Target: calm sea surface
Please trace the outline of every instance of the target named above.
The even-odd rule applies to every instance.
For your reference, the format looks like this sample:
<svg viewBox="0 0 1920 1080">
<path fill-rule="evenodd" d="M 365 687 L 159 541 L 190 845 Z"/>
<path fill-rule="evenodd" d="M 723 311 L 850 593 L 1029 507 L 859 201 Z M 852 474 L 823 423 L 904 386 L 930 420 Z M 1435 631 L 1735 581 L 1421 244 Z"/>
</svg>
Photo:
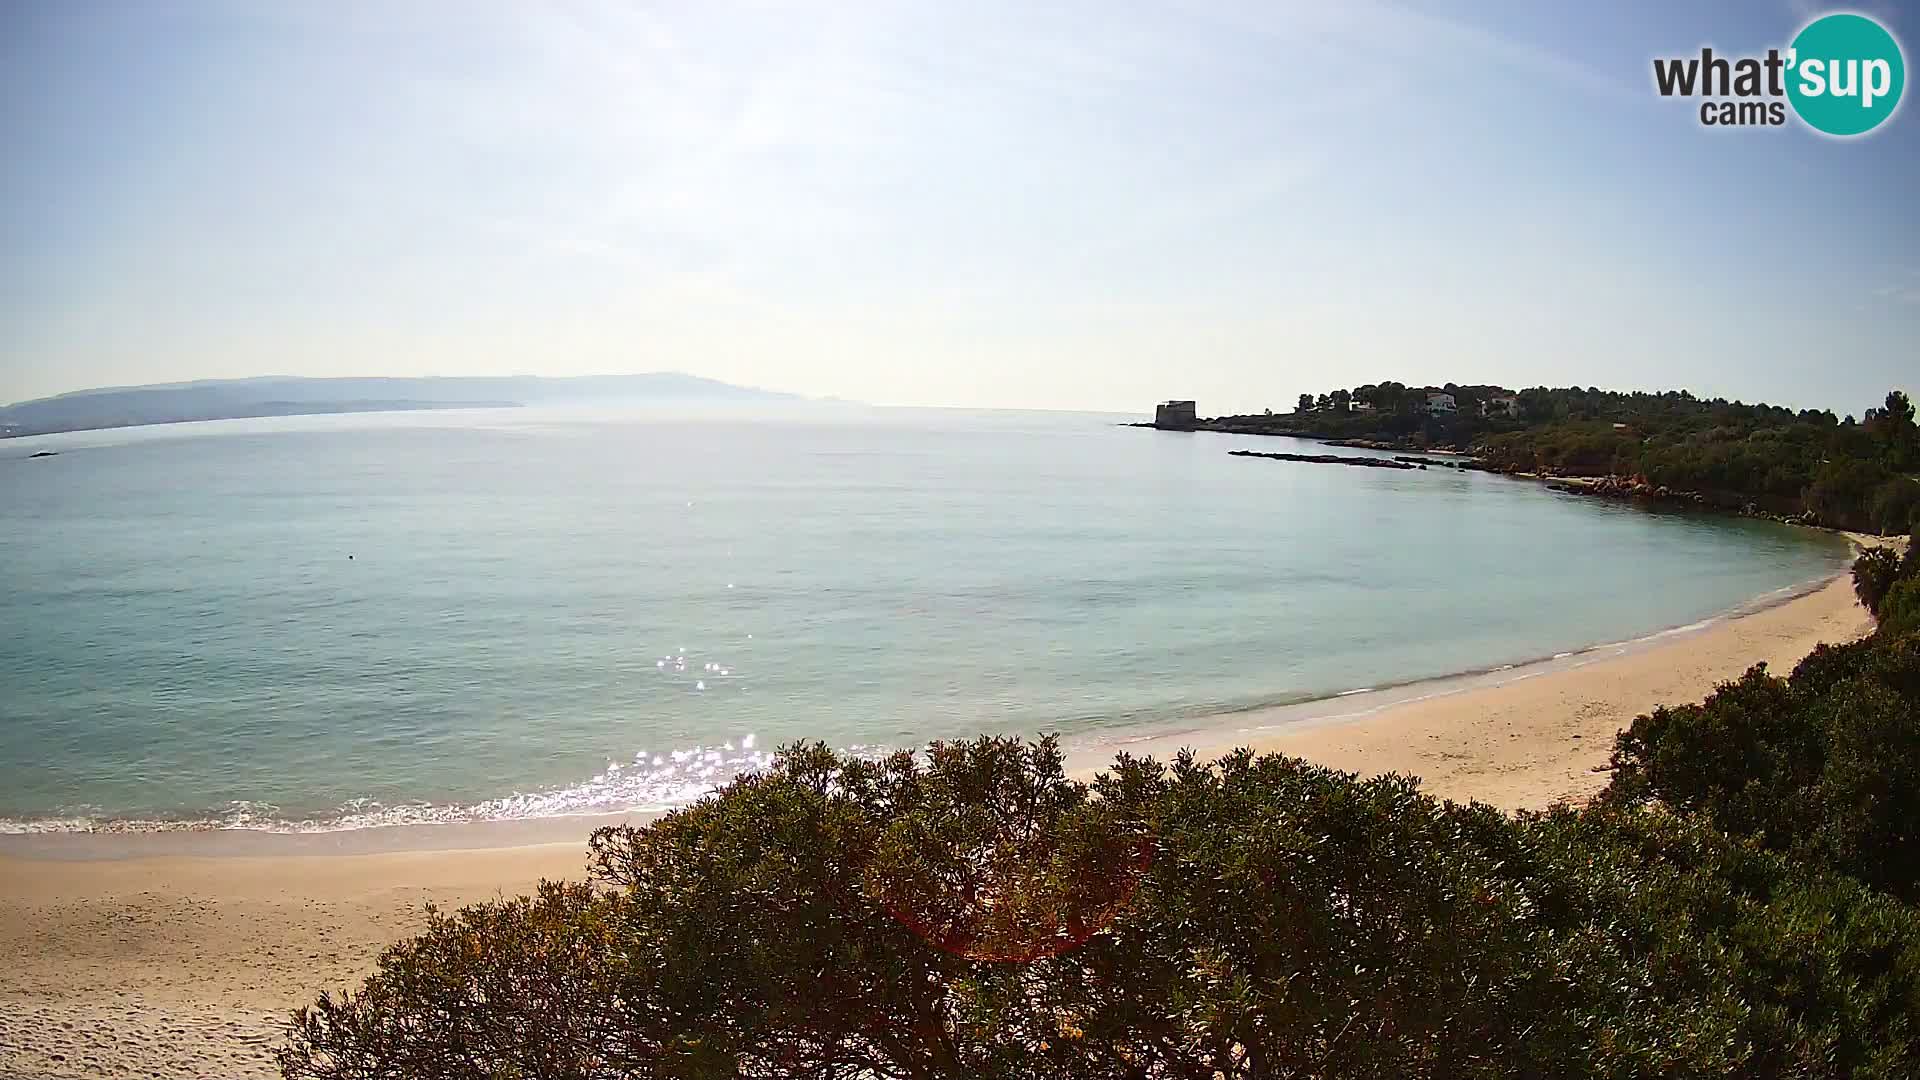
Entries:
<svg viewBox="0 0 1920 1080">
<path fill-rule="evenodd" d="M 0 441 L 0 831 L 130 821 L 335 825 L 616 809 L 681 801 L 792 739 L 871 749 L 984 732 L 1059 732 L 1070 739 L 1514 663 L 1688 623 L 1837 570 L 1846 555 L 1838 539 L 1755 521 L 1648 513 L 1487 475 L 1358 469 L 1228 458 L 1230 448 L 1305 449 L 1306 443 L 1118 428 L 1110 416 L 845 409 L 738 414 L 508 410 L 240 421 Z"/>
</svg>

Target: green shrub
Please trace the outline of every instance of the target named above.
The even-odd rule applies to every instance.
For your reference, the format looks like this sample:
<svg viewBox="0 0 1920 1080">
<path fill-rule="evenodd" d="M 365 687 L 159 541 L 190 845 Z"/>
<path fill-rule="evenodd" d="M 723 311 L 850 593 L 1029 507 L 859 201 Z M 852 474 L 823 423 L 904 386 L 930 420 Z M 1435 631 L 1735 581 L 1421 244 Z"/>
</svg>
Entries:
<svg viewBox="0 0 1920 1080">
<path fill-rule="evenodd" d="M 1826 732 L 1808 723 L 1788 682 L 1768 674 L 1763 663 L 1750 669 L 1740 680 L 1720 685 L 1703 703 L 1657 708 L 1618 734 L 1612 760 L 1613 772 L 1606 799 L 1630 803 L 1652 796 L 1677 810 L 1703 813 L 1720 829 L 1739 835 L 1780 835 L 1804 817 L 1806 797 L 1823 767 Z"/>
<path fill-rule="evenodd" d="M 469 907 L 451 916 L 431 911 L 428 931 L 388 950 L 361 992 L 324 997 L 295 1016 L 290 1045 L 278 1055 L 285 1076 L 338 1078 L 531 1077 L 579 1078 L 641 1074 L 617 1071 L 637 1063 L 667 1059 L 678 1047 L 651 1040 L 647 1028 L 629 1023 L 619 992 L 631 959 L 618 952 L 631 905 L 585 886 L 542 883 L 537 896 Z"/>
<path fill-rule="evenodd" d="M 1873 496 L 1889 478 L 1887 471 L 1876 459 L 1863 457 L 1834 456 L 1816 467 L 1804 498 L 1805 507 L 1815 514 L 1819 523 L 1832 527 L 1868 530 L 1873 528 L 1870 506 Z"/>
<path fill-rule="evenodd" d="M 1863 642 L 1815 649 L 1785 681 L 1757 666 L 1739 680 L 1722 685 L 1701 704 L 1654 710 L 1617 735 L 1612 761 L 1615 773 L 1602 801 L 1632 806 L 1653 799 L 1682 812 L 1697 813 L 1723 831 L 1795 857 L 1816 868 L 1846 874 L 1912 900 L 1920 892 L 1920 744 L 1920 636 L 1893 633 L 1884 623 L 1878 633 Z"/>
<path fill-rule="evenodd" d="M 1562 934 L 1606 935 L 1596 965 L 1615 972 L 1615 984 L 1632 989 L 1617 1010 L 1646 1009 L 1652 1016 L 1621 1037 L 1652 1033 L 1669 1058 L 1640 1075 L 1779 1077 L 1904 1075 L 1920 1062 L 1914 1027 L 1920 1005 L 1920 920 L 1913 908 L 1844 877 L 1809 875 L 1790 859 L 1729 838 L 1701 820 L 1604 806 L 1523 817 L 1545 863 L 1524 872 L 1545 881 L 1564 882 L 1568 911 L 1557 920 Z M 1695 1048 L 1690 1056 L 1674 1052 L 1689 1039 Z"/>
<path fill-rule="evenodd" d="M 1887 535 L 1897 535 L 1905 533 L 1920 524 L 1920 478 L 1898 476 L 1887 481 L 1875 490 L 1870 511 L 1875 531 Z"/>
<path fill-rule="evenodd" d="M 1920 1015 L 1920 923 L 1911 909 L 1842 878 L 1804 874 L 1781 856 L 1663 813 L 1610 807 L 1509 818 L 1485 807 L 1436 802 L 1396 775 L 1365 781 L 1295 760 L 1240 752 L 1206 765 L 1184 755 L 1170 765 L 1123 757 L 1091 785 L 1066 779 L 1055 745 L 983 740 L 875 762 L 843 759 L 819 747 L 784 750 L 772 769 L 646 827 L 600 830 L 591 845 L 595 886 L 544 886 L 537 897 L 470 907 L 391 949 L 363 989 L 302 1011 L 279 1061 L 287 1077 L 497 1080 L 704 1077 L 900 1078 L 1906 1076 L 1920 1069 L 1912 1018 Z"/>
<path fill-rule="evenodd" d="M 1827 714 L 1816 722 L 1830 733 L 1826 759 L 1817 790 L 1816 832 L 1807 846 L 1827 864 L 1844 869 L 1867 883 L 1913 898 L 1920 888 L 1920 775 L 1920 696 L 1902 692 L 1879 678 L 1859 677 L 1838 683 L 1816 706 Z"/>
<path fill-rule="evenodd" d="M 1880 611 L 1880 626 L 1883 633 L 1900 636 L 1920 634 L 1920 576 L 1907 576 L 1895 584 L 1882 601 Z"/>
<path fill-rule="evenodd" d="M 1897 694 L 1920 701 L 1920 638 L 1902 634 L 1879 633 L 1860 640 L 1839 645 L 1821 644 L 1798 663 L 1788 679 L 1795 691 L 1808 698 L 1829 694 L 1841 682 L 1854 678 L 1867 678 L 1883 683 Z"/>
<path fill-rule="evenodd" d="M 1868 611 L 1878 616 L 1882 600 L 1901 575 L 1901 558 L 1892 548 L 1874 547 L 1863 552 L 1853 564 L 1852 577 L 1857 598 Z"/>
</svg>

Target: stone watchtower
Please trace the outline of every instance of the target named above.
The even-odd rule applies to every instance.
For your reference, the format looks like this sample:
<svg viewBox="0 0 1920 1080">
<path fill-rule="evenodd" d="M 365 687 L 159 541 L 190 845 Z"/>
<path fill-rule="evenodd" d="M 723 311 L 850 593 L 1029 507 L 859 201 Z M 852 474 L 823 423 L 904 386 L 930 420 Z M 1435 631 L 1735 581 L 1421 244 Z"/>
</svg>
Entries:
<svg viewBox="0 0 1920 1080">
<path fill-rule="evenodd" d="M 1154 424 L 1155 428 L 1177 430 L 1192 430 L 1197 426 L 1196 403 L 1192 400 L 1170 400 L 1157 405 Z"/>
</svg>

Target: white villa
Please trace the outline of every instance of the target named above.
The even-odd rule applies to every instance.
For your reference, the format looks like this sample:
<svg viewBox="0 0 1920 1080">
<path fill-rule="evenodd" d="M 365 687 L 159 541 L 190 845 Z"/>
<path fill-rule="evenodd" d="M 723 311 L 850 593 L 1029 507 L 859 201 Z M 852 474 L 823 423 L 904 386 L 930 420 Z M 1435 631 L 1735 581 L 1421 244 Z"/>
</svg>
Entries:
<svg viewBox="0 0 1920 1080">
<path fill-rule="evenodd" d="M 1453 394 L 1441 392 L 1428 392 L 1426 396 L 1426 409 L 1429 414 L 1434 415 L 1449 414 L 1457 412 L 1457 403 Z"/>
<path fill-rule="evenodd" d="M 1480 403 L 1480 415 L 1485 416 L 1496 416 L 1519 417 L 1522 411 L 1517 395 L 1505 395 L 1494 397 Z"/>
</svg>

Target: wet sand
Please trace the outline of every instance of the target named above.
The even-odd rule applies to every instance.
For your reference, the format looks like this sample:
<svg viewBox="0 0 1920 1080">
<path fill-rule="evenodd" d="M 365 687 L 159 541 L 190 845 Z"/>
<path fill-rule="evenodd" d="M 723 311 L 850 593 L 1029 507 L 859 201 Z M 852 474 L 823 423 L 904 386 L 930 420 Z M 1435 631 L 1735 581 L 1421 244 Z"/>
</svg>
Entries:
<svg viewBox="0 0 1920 1080">
<path fill-rule="evenodd" d="M 437 835 L 427 830 L 378 840 L 388 850 L 343 854 L 349 839 L 246 838 L 155 836 L 12 838 L 0 858 L 0 954 L 11 958 L 0 975 L 0 1079 L 17 1076 L 255 1077 L 276 1075 L 270 1056 L 284 1014 L 326 989 L 350 986 L 370 969 L 382 946 L 420 927 L 426 902 L 448 906 L 527 891 L 542 877 L 582 877 L 587 821 L 563 821 L 508 834 L 513 845 L 430 851 Z M 1586 798 L 1603 787 L 1613 733 L 1653 706 L 1694 701 L 1759 660 L 1782 673 L 1818 643 L 1851 640 L 1872 628 L 1844 576 L 1785 603 L 1637 646 L 1600 650 L 1541 666 L 1422 691 L 1414 700 L 1391 700 L 1301 722 L 1280 711 L 1226 717 L 1215 727 L 1125 743 L 1130 753 L 1166 756 L 1185 746 L 1214 756 L 1239 745 L 1293 754 L 1354 772 L 1416 774 L 1438 796 L 1517 809 Z M 437 833 L 445 845 L 480 842 L 481 832 Z M 569 832 L 576 838 L 551 844 L 525 841 Z"/>
</svg>

